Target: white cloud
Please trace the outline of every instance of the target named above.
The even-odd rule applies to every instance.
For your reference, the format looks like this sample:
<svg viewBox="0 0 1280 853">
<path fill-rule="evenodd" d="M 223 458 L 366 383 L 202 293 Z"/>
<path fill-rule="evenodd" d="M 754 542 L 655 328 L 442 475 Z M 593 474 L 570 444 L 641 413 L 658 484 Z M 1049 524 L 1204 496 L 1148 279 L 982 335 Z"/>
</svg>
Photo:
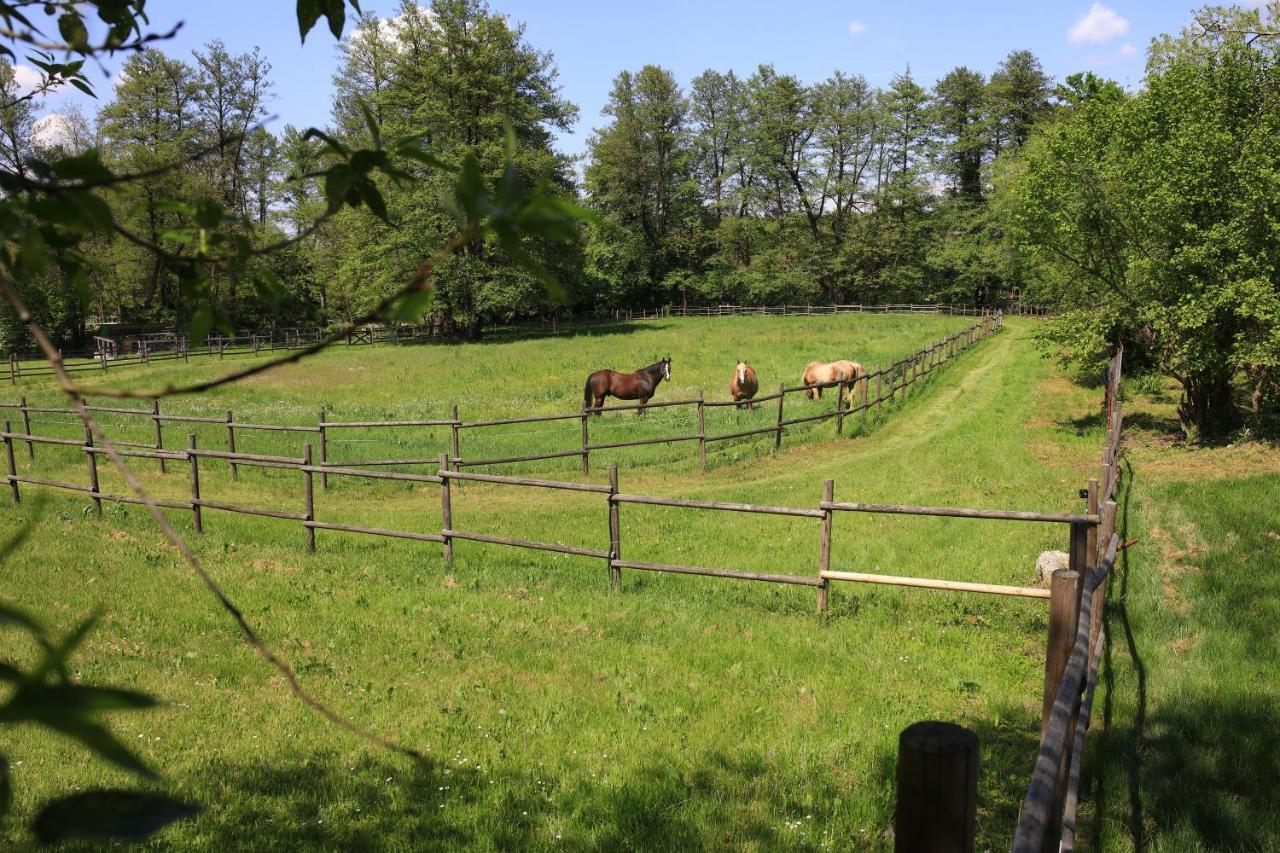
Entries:
<svg viewBox="0 0 1280 853">
<path fill-rule="evenodd" d="M 1067 40 L 1072 44 L 1078 45 L 1087 44 L 1103 44 L 1117 37 L 1125 35 L 1129 32 L 1129 21 L 1100 2 L 1095 2 L 1086 14 L 1081 17 L 1067 32 Z"/>
<path fill-rule="evenodd" d="M 1126 42 L 1120 47 L 1119 52 L 1120 57 L 1125 58 L 1131 58 L 1139 54 L 1138 48 L 1130 42 Z"/>
<path fill-rule="evenodd" d="M 13 65 L 14 79 L 20 91 L 25 94 L 38 86 L 42 81 L 43 77 L 38 71 L 31 67 L 20 64 Z"/>
<path fill-rule="evenodd" d="M 849 34 L 852 36 L 858 36 L 866 33 L 869 29 L 869 25 L 863 21 L 854 20 L 849 22 L 848 27 Z"/>
<path fill-rule="evenodd" d="M 59 113 L 54 112 L 45 115 L 35 121 L 32 127 L 33 140 L 37 146 L 44 148 L 53 148 L 59 146 L 70 146 L 73 141 L 71 125 L 68 119 Z"/>
</svg>

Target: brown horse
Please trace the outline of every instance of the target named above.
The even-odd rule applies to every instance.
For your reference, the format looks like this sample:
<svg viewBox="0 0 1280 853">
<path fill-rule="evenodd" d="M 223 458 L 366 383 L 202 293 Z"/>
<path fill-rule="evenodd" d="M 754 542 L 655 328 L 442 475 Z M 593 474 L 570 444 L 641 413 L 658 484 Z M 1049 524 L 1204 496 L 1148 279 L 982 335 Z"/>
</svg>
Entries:
<svg viewBox="0 0 1280 853">
<path fill-rule="evenodd" d="M 812 362 L 806 367 L 802 379 L 803 385 L 821 385 L 839 381 L 852 382 L 867 373 L 859 363 L 847 360 L 839 360 L 831 363 Z M 817 387 L 805 389 L 805 395 L 811 400 L 821 400 L 823 388 Z M 853 393 L 853 385 L 845 385 L 841 395 L 841 402 L 843 402 L 845 392 L 851 397 Z"/>
<path fill-rule="evenodd" d="M 636 415 L 642 414 L 647 403 L 653 396 L 659 384 L 665 379 L 669 380 L 671 361 L 669 357 L 631 373 L 622 373 L 609 369 L 595 371 L 587 379 L 584 389 L 583 410 L 594 409 L 597 416 L 607 397 L 612 396 L 622 400 L 640 400 L 640 406 Z"/>
<path fill-rule="evenodd" d="M 738 409 L 744 406 L 749 410 L 754 409 L 752 399 L 758 391 L 758 379 L 755 370 L 743 361 L 739 360 L 729 386 L 730 395 L 733 400 L 739 402 Z"/>
</svg>

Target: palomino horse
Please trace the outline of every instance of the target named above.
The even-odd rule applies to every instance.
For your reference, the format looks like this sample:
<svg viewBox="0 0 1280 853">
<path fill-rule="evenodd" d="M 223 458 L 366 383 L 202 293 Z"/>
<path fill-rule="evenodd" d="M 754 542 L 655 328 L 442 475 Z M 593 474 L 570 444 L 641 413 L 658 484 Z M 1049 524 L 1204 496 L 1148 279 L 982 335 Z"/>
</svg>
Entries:
<svg viewBox="0 0 1280 853">
<path fill-rule="evenodd" d="M 744 361 L 739 360 L 729 386 L 730 395 L 733 400 L 739 403 L 738 408 L 745 406 L 748 410 L 754 409 L 752 399 L 758 391 L 758 380 L 755 370 Z"/>
<path fill-rule="evenodd" d="M 585 383 L 583 406 L 584 411 L 590 408 L 596 409 L 595 415 L 600 415 L 599 408 L 603 406 L 606 398 L 612 396 L 622 400 L 640 400 L 640 406 L 636 414 L 642 414 L 647 403 L 653 396 L 661 381 L 670 379 L 671 358 L 667 357 L 645 368 L 629 373 L 622 373 L 609 369 L 598 370 L 590 375 Z"/>
<path fill-rule="evenodd" d="M 812 362 L 806 367 L 802 379 L 803 385 L 820 385 L 839 381 L 852 382 L 867 373 L 859 363 L 847 360 L 839 360 L 831 363 Z M 811 400 L 821 400 L 823 388 L 807 388 L 804 394 Z M 841 403 L 846 392 L 852 398 L 853 390 L 852 385 L 847 385 L 841 393 Z"/>
</svg>

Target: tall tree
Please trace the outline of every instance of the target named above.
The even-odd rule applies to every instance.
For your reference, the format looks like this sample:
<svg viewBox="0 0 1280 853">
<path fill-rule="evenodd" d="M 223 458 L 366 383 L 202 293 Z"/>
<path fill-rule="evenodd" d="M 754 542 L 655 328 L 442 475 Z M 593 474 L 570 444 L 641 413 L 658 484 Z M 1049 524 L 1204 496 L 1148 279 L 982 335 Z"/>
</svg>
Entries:
<svg viewBox="0 0 1280 853">
<path fill-rule="evenodd" d="M 950 72 L 937 83 L 934 89 L 935 111 L 940 147 L 939 164 L 942 172 L 950 180 L 953 192 L 972 202 L 980 201 L 983 195 L 982 170 L 989 139 L 987 111 L 987 94 L 985 82 L 981 74 L 964 67 L 957 67 Z"/>
<path fill-rule="evenodd" d="M 620 236 L 618 229 L 639 239 L 644 247 L 647 280 L 654 295 L 675 260 L 677 236 L 693 229 L 698 211 L 694 165 L 694 149 L 686 123 L 688 104 L 670 71 L 649 64 L 635 73 L 624 71 L 616 77 L 605 112 L 613 122 L 597 130 L 589 142 L 590 159 L 585 174 L 585 186 L 592 204 L 608 218 L 615 229 L 602 233 Z"/>
</svg>

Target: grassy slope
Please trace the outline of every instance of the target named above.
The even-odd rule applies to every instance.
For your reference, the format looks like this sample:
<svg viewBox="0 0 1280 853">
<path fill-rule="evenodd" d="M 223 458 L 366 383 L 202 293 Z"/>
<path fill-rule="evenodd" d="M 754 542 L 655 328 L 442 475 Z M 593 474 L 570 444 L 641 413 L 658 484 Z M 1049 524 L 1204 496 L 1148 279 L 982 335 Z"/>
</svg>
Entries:
<svg viewBox="0 0 1280 853">
<path fill-rule="evenodd" d="M 627 572 L 622 594 L 607 593 L 604 567 L 587 560 L 462 543 L 448 576 L 433 546 L 321 534 L 320 553 L 308 557 L 292 524 L 211 513 L 199 549 L 234 596 L 319 693 L 348 714 L 429 752 L 432 762 L 412 768 L 319 724 L 241 644 L 198 586 L 132 509 L 111 507 L 102 522 L 85 517 L 81 500 L 57 497 L 21 557 L 22 581 L 0 580 L 0 595 L 68 623 L 99 605 L 108 612 L 79 661 L 88 679 L 140 686 L 168 700 L 165 709 L 115 726 L 168 776 L 168 786 L 206 804 L 205 817 L 164 837 L 184 847 L 275 846 L 290 843 L 411 848 L 429 840 L 455 847 L 649 846 L 878 847 L 891 820 L 892 766 L 897 730 L 919 718 L 957 719 L 978 729 L 985 747 L 980 824 L 985 847 L 1007 843 L 1036 742 L 1045 617 L 1040 603 L 873 588 L 839 587 L 828 620 L 815 618 L 811 590 Z M 813 505 L 823 477 L 835 477 L 839 498 L 1063 510 L 1079 506 L 1074 495 L 1100 442 L 1090 393 L 1069 401 L 1080 421 L 1045 419 L 1056 379 L 1028 342 L 1027 326 L 1013 326 L 944 372 L 885 427 L 864 438 L 796 447 L 698 475 L 627 468 L 625 490 Z M 1025 584 L 1038 551 L 1064 545 L 1064 531 L 1034 525 L 851 516 L 838 519 L 833 566 L 908 574 Z M 625 507 L 623 548 L 627 557 L 812 573 L 818 542 L 814 522 Z M 468 484 L 455 502 L 455 525 L 600 547 L 606 520 L 598 499 L 550 494 L 530 513 L 530 493 Z M 2 747 L 15 761 L 19 810 L 62 789 L 120 779 L 60 740 L 38 736 Z M 430 529 L 439 522 L 436 492 L 342 485 L 321 500 L 321 515 Z M 247 500 L 289 505 L 297 486 L 255 471 L 239 487 Z M 209 466 L 206 493 L 236 497 L 222 470 Z M 0 531 L 33 513 L 0 514 Z M 798 339 L 793 325 L 769 350 Z M 164 487 L 182 491 L 182 477 L 170 475 Z"/>
</svg>

